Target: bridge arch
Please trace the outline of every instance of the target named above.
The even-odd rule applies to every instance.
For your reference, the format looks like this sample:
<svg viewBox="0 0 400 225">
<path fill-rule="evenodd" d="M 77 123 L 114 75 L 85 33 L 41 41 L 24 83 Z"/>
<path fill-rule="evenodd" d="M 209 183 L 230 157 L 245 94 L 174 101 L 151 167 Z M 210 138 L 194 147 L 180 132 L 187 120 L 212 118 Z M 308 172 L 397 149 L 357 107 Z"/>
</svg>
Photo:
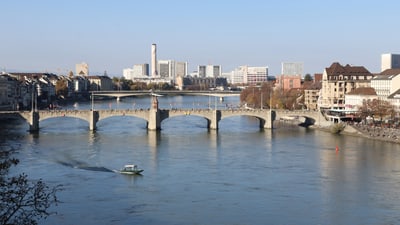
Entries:
<svg viewBox="0 0 400 225">
<path fill-rule="evenodd" d="M 149 119 L 149 110 L 138 109 L 136 110 L 127 109 L 125 110 L 99 110 L 99 121 L 110 117 L 121 116 L 128 116 L 142 119 L 148 121 Z"/>
<path fill-rule="evenodd" d="M 195 115 L 189 114 L 191 115 L 177 115 L 171 116 L 167 118 L 164 118 L 161 123 L 161 127 L 164 129 L 167 124 L 171 123 L 176 124 L 180 124 L 180 125 L 184 124 L 188 124 L 186 117 L 191 117 L 190 122 L 189 124 L 192 125 L 204 128 L 208 128 L 210 125 L 211 121 L 205 117 L 203 116 Z"/>
<path fill-rule="evenodd" d="M 84 113 L 77 111 L 76 113 L 72 113 L 68 112 L 68 113 L 60 111 L 56 112 L 48 112 L 50 113 L 41 112 L 39 117 L 39 121 L 42 121 L 47 119 L 56 118 L 76 118 L 87 122 L 90 123 L 86 113 Z"/>
<path fill-rule="evenodd" d="M 221 110 L 221 120 L 225 118 L 236 116 L 245 116 L 257 118 L 259 121 L 259 127 L 262 128 L 272 128 L 272 114 L 270 110 L 265 110 L 260 109 L 256 110 Z"/>
<path fill-rule="evenodd" d="M 299 126 L 303 126 L 306 127 L 314 125 L 325 125 L 323 124 L 329 122 L 325 117 L 320 111 L 300 110 L 288 111 L 290 110 L 276 110 L 275 119 L 276 120 L 297 121 Z"/>
<path fill-rule="evenodd" d="M 178 109 L 176 110 L 172 110 L 164 111 L 164 114 L 168 114 L 166 115 L 162 115 L 160 119 L 162 121 L 166 119 L 181 116 L 194 116 L 198 117 L 203 118 L 206 120 L 207 124 L 207 128 L 210 128 L 211 125 L 213 120 L 212 115 L 212 111 L 210 110 L 198 110 L 194 109 L 186 110 L 182 109 Z"/>
<path fill-rule="evenodd" d="M 258 119 L 259 123 L 259 127 L 262 128 L 264 128 L 265 124 L 267 120 L 266 119 L 259 116 L 249 115 L 225 115 L 221 117 L 221 120 L 223 120 L 227 118 L 242 116 L 244 116 Z"/>
</svg>

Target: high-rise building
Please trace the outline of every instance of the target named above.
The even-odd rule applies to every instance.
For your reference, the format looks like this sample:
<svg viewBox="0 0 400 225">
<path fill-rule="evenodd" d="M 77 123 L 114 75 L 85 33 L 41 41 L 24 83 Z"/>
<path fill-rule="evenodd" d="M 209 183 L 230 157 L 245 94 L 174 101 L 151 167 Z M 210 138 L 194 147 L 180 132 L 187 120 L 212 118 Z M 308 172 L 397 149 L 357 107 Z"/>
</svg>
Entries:
<svg viewBox="0 0 400 225">
<path fill-rule="evenodd" d="M 245 80 L 246 80 L 248 84 L 256 84 L 260 83 L 267 82 L 268 71 L 268 67 L 247 67 L 247 72 L 245 75 Z"/>
<path fill-rule="evenodd" d="M 187 75 L 187 63 L 185 62 L 177 62 L 173 60 L 160 60 L 159 59 L 157 68 L 159 72 L 159 77 L 164 79 L 175 80 L 175 78 L 179 76 L 183 77 L 183 76 Z"/>
<path fill-rule="evenodd" d="M 154 77 L 158 75 L 157 66 L 157 53 L 156 44 L 152 44 L 151 49 L 151 76 Z"/>
<path fill-rule="evenodd" d="M 282 65 L 282 75 L 298 75 L 303 76 L 303 70 L 304 66 L 303 63 L 299 62 L 283 62 Z"/>
<path fill-rule="evenodd" d="M 126 79 L 131 80 L 136 79 L 147 78 L 149 73 L 149 64 L 145 63 L 147 64 L 136 64 L 132 67 L 134 68 L 128 68 L 123 70 L 123 77 Z"/>
<path fill-rule="evenodd" d="M 157 74 L 161 77 L 159 78 L 172 78 L 174 75 L 174 61 L 170 60 L 159 60 L 158 63 L 158 68 L 157 66 L 159 73 Z"/>
<path fill-rule="evenodd" d="M 382 72 L 388 69 L 399 69 L 400 67 L 400 54 L 393 54 L 390 53 L 386 54 L 382 54 L 381 57 L 381 72 Z"/>
<path fill-rule="evenodd" d="M 268 78 L 268 67 L 253 67 L 249 66 L 245 65 L 247 66 L 241 66 L 233 71 L 232 73 L 231 82 L 233 84 L 241 84 L 239 83 L 246 84 L 256 84 L 260 83 L 267 82 Z"/>
<path fill-rule="evenodd" d="M 188 74 L 187 69 L 187 62 L 176 62 L 175 65 L 175 76 L 177 77 L 179 76 L 183 77 L 187 75 Z"/>
<path fill-rule="evenodd" d="M 89 75 L 89 67 L 87 63 L 83 62 L 79 64 L 76 64 L 76 75 L 87 76 Z"/>
<path fill-rule="evenodd" d="M 221 67 L 220 65 L 199 65 L 198 68 L 198 75 L 200 78 L 209 77 L 215 78 L 221 76 L 222 72 Z"/>
</svg>

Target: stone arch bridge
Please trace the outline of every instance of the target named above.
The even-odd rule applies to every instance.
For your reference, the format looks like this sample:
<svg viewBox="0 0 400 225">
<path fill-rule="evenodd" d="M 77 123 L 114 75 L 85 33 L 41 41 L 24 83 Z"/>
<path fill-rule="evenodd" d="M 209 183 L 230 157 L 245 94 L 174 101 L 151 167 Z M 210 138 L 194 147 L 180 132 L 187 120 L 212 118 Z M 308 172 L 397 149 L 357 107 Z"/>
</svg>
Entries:
<svg viewBox="0 0 400 225">
<path fill-rule="evenodd" d="M 218 130 L 218 125 L 220 120 L 234 116 L 248 116 L 258 118 L 260 128 L 269 129 L 273 128 L 273 120 L 282 120 L 291 122 L 295 122 L 302 126 L 307 126 L 317 124 L 321 124 L 318 120 L 325 121 L 325 119 L 318 111 L 289 111 L 262 109 L 256 109 L 252 110 L 246 109 L 237 109 L 233 110 L 229 109 L 223 110 L 201 109 L 120 109 L 118 110 L 112 109 L 110 110 L 41 110 L 33 112 L 27 111 L 13 112 L 18 114 L 28 122 L 30 131 L 38 131 L 40 121 L 50 118 L 67 117 L 78 118 L 88 122 L 90 130 L 96 130 L 96 126 L 97 122 L 110 117 L 119 116 L 128 116 L 140 118 L 146 121 L 148 130 L 161 130 L 161 121 L 170 118 L 187 115 L 202 117 L 207 121 L 207 127 L 210 129 Z"/>
<path fill-rule="evenodd" d="M 225 118 L 233 116 L 250 116 L 258 118 L 260 122 L 260 128 L 266 128 L 264 129 L 272 128 L 272 121 L 269 110 L 222 110 L 200 109 L 159 109 L 155 110 L 149 109 L 122 109 L 116 110 L 112 109 L 110 110 L 41 110 L 34 112 L 26 111 L 20 112 L 16 112 L 29 123 L 29 130 L 33 132 L 39 130 L 39 122 L 46 119 L 51 118 L 68 117 L 81 119 L 88 122 L 90 130 L 96 130 L 96 125 L 99 121 L 110 117 L 119 116 L 130 116 L 143 119 L 147 122 L 147 130 L 161 130 L 161 122 L 166 119 L 178 116 L 188 115 L 201 117 L 207 120 L 207 128 L 217 130 L 219 121 Z"/>
</svg>

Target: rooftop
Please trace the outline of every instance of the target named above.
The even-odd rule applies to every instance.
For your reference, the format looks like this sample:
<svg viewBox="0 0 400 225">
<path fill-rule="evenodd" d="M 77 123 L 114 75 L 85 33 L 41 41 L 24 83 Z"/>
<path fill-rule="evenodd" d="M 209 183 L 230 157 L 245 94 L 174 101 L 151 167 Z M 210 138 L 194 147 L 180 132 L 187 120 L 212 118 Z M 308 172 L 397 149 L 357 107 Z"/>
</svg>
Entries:
<svg viewBox="0 0 400 225">
<path fill-rule="evenodd" d="M 328 76 L 335 76 L 339 75 L 350 76 L 372 76 L 372 72 L 371 74 L 365 67 L 361 66 L 350 66 L 348 63 L 346 66 L 342 66 L 340 63 L 336 62 L 334 62 L 331 66 L 325 69 L 326 71 Z"/>
<path fill-rule="evenodd" d="M 377 95 L 375 89 L 370 87 L 359 87 L 348 93 L 346 94 L 349 95 Z"/>
</svg>

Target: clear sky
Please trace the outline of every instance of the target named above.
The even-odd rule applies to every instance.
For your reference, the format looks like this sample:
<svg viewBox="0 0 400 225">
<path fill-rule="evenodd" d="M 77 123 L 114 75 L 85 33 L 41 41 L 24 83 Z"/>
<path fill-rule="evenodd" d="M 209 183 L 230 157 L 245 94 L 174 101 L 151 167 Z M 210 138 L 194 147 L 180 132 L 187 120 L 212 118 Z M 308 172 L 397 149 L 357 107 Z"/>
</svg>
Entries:
<svg viewBox="0 0 400 225">
<path fill-rule="evenodd" d="M 111 76 L 122 76 L 122 69 L 131 67 L 135 64 L 150 63 L 151 43 L 157 43 L 158 59 L 184 61 L 189 62 L 189 72 L 196 70 L 197 66 L 210 64 L 221 65 L 223 72 L 228 72 L 241 65 L 258 66 L 268 66 L 270 75 L 278 75 L 281 70 L 281 62 L 304 62 L 304 73 L 321 73 L 334 62 L 364 66 L 371 72 L 380 72 L 380 58 L 382 53 L 400 53 L 400 1 L 395 0 L 228 0 L 113 0 L 1 0 L 0 5 L 0 19 L 1 30 L 0 39 L 0 69 L 4 68 L 8 71 L 65 73 L 71 70 L 75 73 L 75 63 L 88 62 L 91 75 L 101 75 L 106 71 Z"/>
</svg>

